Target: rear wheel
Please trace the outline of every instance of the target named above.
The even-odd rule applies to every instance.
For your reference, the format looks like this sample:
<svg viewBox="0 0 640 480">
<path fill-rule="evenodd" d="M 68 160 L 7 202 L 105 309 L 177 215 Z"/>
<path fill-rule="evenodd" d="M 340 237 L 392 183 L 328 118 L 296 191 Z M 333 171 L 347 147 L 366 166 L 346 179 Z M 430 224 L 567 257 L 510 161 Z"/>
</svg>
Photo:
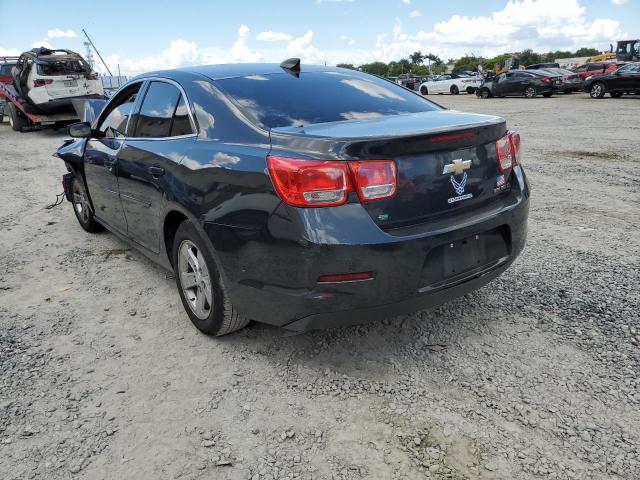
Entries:
<svg viewBox="0 0 640 480">
<path fill-rule="evenodd" d="M 423 95 L 428 95 L 428 88 L 424 85 L 420 87 L 420 93 Z"/>
<path fill-rule="evenodd" d="M 621 92 L 612 92 L 611 91 L 610 96 L 614 98 L 618 98 L 622 97 L 623 93 Z"/>
<path fill-rule="evenodd" d="M 589 90 L 590 97 L 595 99 L 599 99 L 603 97 L 606 89 L 605 86 L 602 82 L 597 82 L 592 85 L 591 86 Z"/>
<path fill-rule="evenodd" d="M 471 94 L 475 93 L 475 88 L 470 86 L 466 88 L 466 90 L 467 94 Z"/>
<path fill-rule="evenodd" d="M 535 98 L 537 94 L 536 89 L 534 86 L 528 86 L 524 89 L 523 93 L 524 97 L 529 98 Z"/>
<path fill-rule="evenodd" d="M 91 233 L 96 233 L 104 230 L 104 227 L 95 221 L 93 213 L 91 210 L 88 199 L 83 189 L 78 180 L 74 176 L 72 183 L 72 204 L 76 218 L 84 230 Z"/>
<path fill-rule="evenodd" d="M 8 103 L 7 107 L 9 111 L 9 121 L 11 128 L 15 131 L 22 131 L 26 124 L 26 119 L 21 111 L 18 110 L 13 103 Z"/>
<path fill-rule="evenodd" d="M 192 323 L 202 332 L 209 335 L 221 336 L 242 328 L 250 322 L 240 316 L 231 303 L 213 258 L 213 254 L 207 244 L 190 221 L 186 220 L 179 225 L 174 239 L 172 256 L 176 282 L 183 305 Z"/>
<path fill-rule="evenodd" d="M 459 94 L 459 90 L 457 86 L 456 85 L 452 85 L 450 89 L 450 93 L 453 95 L 457 95 Z"/>
<path fill-rule="evenodd" d="M 484 99 L 488 99 L 490 96 L 490 92 L 486 89 L 481 89 L 479 94 L 480 98 Z"/>
</svg>

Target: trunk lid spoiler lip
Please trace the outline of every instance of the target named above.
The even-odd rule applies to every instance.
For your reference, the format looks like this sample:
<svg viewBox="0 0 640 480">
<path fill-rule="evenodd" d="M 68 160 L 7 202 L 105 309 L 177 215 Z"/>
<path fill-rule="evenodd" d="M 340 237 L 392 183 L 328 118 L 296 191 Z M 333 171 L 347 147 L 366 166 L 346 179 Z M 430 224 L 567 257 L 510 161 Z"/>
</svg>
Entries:
<svg viewBox="0 0 640 480">
<path fill-rule="evenodd" d="M 310 137 L 318 139 L 332 139 L 341 141 L 358 140 L 379 140 L 399 138 L 407 136 L 420 136 L 451 132 L 504 124 L 505 120 L 501 117 L 489 115 L 462 112 L 453 110 L 438 110 L 434 111 L 397 115 L 388 115 L 369 119 L 357 120 L 349 120 L 312 124 L 296 127 L 279 127 L 271 129 L 271 134 L 289 136 L 295 136 Z M 418 122 L 425 121 L 422 125 Z"/>
</svg>

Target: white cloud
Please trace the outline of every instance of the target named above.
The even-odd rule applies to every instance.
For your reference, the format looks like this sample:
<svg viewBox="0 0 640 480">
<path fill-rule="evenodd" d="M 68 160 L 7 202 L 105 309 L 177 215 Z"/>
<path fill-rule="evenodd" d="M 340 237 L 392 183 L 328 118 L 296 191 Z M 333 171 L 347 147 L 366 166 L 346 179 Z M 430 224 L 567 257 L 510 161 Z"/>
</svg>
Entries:
<svg viewBox="0 0 640 480">
<path fill-rule="evenodd" d="M 48 30 L 47 36 L 50 38 L 72 38 L 76 37 L 76 34 L 74 30 L 69 29 L 65 31 L 58 28 L 52 30 Z"/>
<path fill-rule="evenodd" d="M 355 40 L 345 35 L 341 35 L 340 40 L 341 40 L 347 43 L 347 45 L 351 46 L 355 44 L 356 43 Z"/>
<path fill-rule="evenodd" d="M 0 47 L 0 57 L 5 56 L 18 56 L 23 52 L 19 50 L 14 48 L 6 48 Z"/>
<path fill-rule="evenodd" d="M 409 16 L 413 18 L 420 17 L 422 15 L 420 11 L 416 10 L 414 10 L 409 13 Z"/>
<path fill-rule="evenodd" d="M 611 0 L 612 4 L 618 6 L 628 3 L 628 0 Z"/>
<path fill-rule="evenodd" d="M 129 74 L 152 70 L 199 64 L 264 61 L 279 62 L 288 57 L 301 57 L 303 64 L 322 64 L 351 63 L 356 65 L 376 61 L 387 62 L 407 57 L 416 50 L 437 54 L 441 59 L 455 58 L 471 53 L 487 57 L 506 52 L 521 51 L 528 47 L 537 51 L 572 50 L 583 47 L 607 48 L 612 40 L 626 36 L 618 21 L 608 18 L 587 19 L 586 10 L 581 0 L 508 0 L 503 8 L 483 16 L 454 15 L 425 30 L 406 30 L 401 20 L 396 18 L 389 31 L 376 34 L 374 42 L 363 49 L 363 41 L 359 39 L 358 44 L 347 35 L 340 36 L 340 45 L 326 50 L 315 42 L 329 41 L 326 37 L 318 39 L 312 29 L 301 35 L 290 32 L 262 31 L 255 38 L 261 42 L 256 48 L 251 43 L 250 28 L 245 25 L 240 26 L 237 37 L 231 47 L 223 45 L 201 47 L 192 41 L 177 39 L 157 55 L 144 58 L 127 57 L 119 58 L 114 56 L 107 60 L 110 68 L 119 61 L 123 72 Z M 277 41 L 287 42 L 280 45 Z"/>
<path fill-rule="evenodd" d="M 410 5 L 411 4 L 411 0 L 402 0 L 402 3 L 406 5 Z"/>
<path fill-rule="evenodd" d="M 268 31 L 264 31 L 259 33 L 256 38 L 259 41 L 287 41 L 292 39 L 291 35 L 281 32 L 275 32 L 270 30 Z"/>
<path fill-rule="evenodd" d="M 320 63 L 324 63 L 326 59 L 326 55 L 318 48 L 312 44 L 313 38 L 313 30 L 308 30 L 303 36 L 295 38 L 288 43 L 286 47 L 286 54 L 290 57 L 299 57 L 303 63 L 311 64 Z"/>
<path fill-rule="evenodd" d="M 230 62 L 237 62 L 241 63 L 246 62 L 254 62 L 262 59 L 260 54 L 250 49 L 247 44 L 247 38 L 250 32 L 249 27 L 243 24 L 239 28 L 238 33 L 238 37 L 231 50 L 231 56 L 229 59 Z"/>
</svg>

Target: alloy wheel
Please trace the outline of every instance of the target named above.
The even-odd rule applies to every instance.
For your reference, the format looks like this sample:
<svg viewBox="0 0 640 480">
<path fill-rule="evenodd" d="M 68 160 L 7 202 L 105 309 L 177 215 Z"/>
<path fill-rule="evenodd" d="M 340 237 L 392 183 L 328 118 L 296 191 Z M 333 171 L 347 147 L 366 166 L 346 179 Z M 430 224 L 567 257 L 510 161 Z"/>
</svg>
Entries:
<svg viewBox="0 0 640 480">
<path fill-rule="evenodd" d="M 532 87 L 527 87 L 525 90 L 524 95 L 525 93 L 525 97 L 529 98 L 533 98 L 535 95 L 535 89 Z"/>
<path fill-rule="evenodd" d="M 179 247 L 178 256 L 178 272 L 180 280 L 180 284 L 185 298 L 192 312 L 201 320 L 205 320 L 209 317 L 213 304 L 212 285 L 205 259 L 201 251 L 194 243 L 189 240 L 183 240 Z"/>
<path fill-rule="evenodd" d="M 73 180 L 73 205 L 81 222 L 84 224 L 88 223 L 90 213 L 87 200 L 85 196 L 82 192 L 80 188 L 77 180 Z"/>
<path fill-rule="evenodd" d="M 591 97 L 594 98 L 600 98 L 603 94 L 603 88 L 601 84 L 597 83 L 592 86 L 591 91 Z"/>
</svg>

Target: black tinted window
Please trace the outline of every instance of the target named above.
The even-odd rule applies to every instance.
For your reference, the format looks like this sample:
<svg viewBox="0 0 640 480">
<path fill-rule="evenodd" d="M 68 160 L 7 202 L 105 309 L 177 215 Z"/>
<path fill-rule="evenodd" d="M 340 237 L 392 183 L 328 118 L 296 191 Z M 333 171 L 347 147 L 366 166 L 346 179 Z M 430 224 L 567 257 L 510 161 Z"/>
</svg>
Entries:
<svg viewBox="0 0 640 480">
<path fill-rule="evenodd" d="M 180 94 L 179 90 L 175 86 L 165 82 L 152 82 L 149 87 L 146 93 L 139 113 L 137 117 L 136 126 L 135 137 L 170 137 L 172 119 L 177 105 Z"/>
<path fill-rule="evenodd" d="M 240 104 L 246 115 L 258 124 L 268 128 L 272 128 L 357 119 L 363 119 L 389 115 L 427 111 L 439 109 L 436 105 L 393 83 L 368 75 L 355 72 L 303 72 L 298 79 L 288 73 L 264 75 L 257 75 L 219 80 L 216 83 Z"/>
<path fill-rule="evenodd" d="M 14 65 L 12 64 L 2 64 L 4 65 L 0 65 L 0 75 L 11 75 L 11 71 Z"/>
<path fill-rule="evenodd" d="M 194 132 L 190 121 L 186 104 L 184 97 L 181 95 L 176 109 L 171 128 L 171 136 L 177 136 L 190 134 Z"/>
</svg>

